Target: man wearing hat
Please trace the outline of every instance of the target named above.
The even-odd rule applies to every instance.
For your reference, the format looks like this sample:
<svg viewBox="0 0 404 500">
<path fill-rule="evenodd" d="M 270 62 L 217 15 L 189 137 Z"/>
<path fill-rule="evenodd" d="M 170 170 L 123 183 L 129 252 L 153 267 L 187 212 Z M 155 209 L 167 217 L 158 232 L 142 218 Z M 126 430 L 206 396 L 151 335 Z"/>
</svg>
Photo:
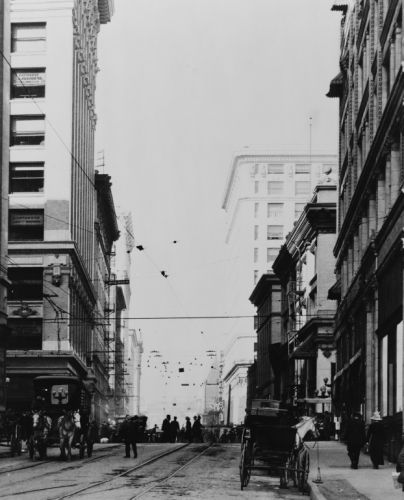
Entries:
<svg viewBox="0 0 404 500">
<path fill-rule="evenodd" d="M 351 461 L 351 469 L 358 469 L 358 465 L 360 453 L 360 451 L 366 440 L 365 427 L 361 413 L 354 413 L 349 421 L 347 425 L 345 437 L 347 443 L 347 447 L 348 455 Z"/>
<path fill-rule="evenodd" d="M 383 452 L 384 440 L 384 431 L 383 426 L 382 419 L 379 412 L 375 411 L 371 418 L 371 423 L 368 430 L 367 435 L 368 448 L 370 457 L 373 465 L 374 470 L 379 468 L 377 467 L 384 464 Z"/>
</svg>

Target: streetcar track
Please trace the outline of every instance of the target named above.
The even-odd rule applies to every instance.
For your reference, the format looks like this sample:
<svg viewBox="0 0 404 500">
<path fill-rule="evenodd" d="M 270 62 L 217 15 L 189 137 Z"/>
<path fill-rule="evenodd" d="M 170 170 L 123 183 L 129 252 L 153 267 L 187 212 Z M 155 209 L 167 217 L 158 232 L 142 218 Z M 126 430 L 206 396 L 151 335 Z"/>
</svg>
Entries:
<svg viewBox="0 0 404 500">
<path fill-rule="evenodd" d="M 48 471 L 42 474 L 35 476 L 35 479 L 52 475 L 52 476 L 79 468 L 86 464 L 94 462 L 111 455 L 108 453 L 104 454 L 94 457 L 89 458 L 77 459 L 81 462 L 74 465 L 69 465 L 65 467 L 60 468 L 54 471 Z M 6 471 L 1 471 L 1 474 L 11 473 L 30 468 L 35 467 L 42 465 L 46 465 L 60 463 L 60 461 L 55 461 L 50 459 L 33 464 L 27 466 Z M 17 484 L 19 485 L 25 482 L 29 482 L 33 479 L 30 477 L 25 479 L 18 479 L 3 486 L 3 488 L 7 487 L 8 488 L 13 486 Z M 22 492 L 6 494 L 7 495 L 0 495 L 0 498 L 4 498 L 10 496 L 14 496 L 17 494 L 24 494 L 28 492 L 22 491 Z M 75 484 L 71 485 L 74 486 Z"/>
<path fill-rule="evenodd" d="M 190 445 L 187 442 L 186 444 L 162 453 L 147 460 L 118 474 L 116 474 L 112 477 L 87 486 L 53 499 L 54 500 L 63 500 L 71 497 L 75 495 L 79 495 L 84 492 L 97 487 L 111 482 L 121 477 L 124 477 L 131 473 L 144 467 L 155 462 L 164 457 L 174 453 L 183 449 Z"/>
<path fill-rule="evenodd" d="M 69 487 L 75 486 L 74 482 L 73 484 L 69 484 L 54 486 L 47 487 L 43 488 L 28 490 L 21 492 L 11 493 L 6 496 L 8 496 L 13 497 L 11 496 L 24 495 L 30 493 L 34 493 L 44 491 Z"/>
<path fill-rule="evenodd" d="M 10 469 L 5 467 L 4 470 L 0 470 L 0 475 L 10 474 L 11 473 L 40 466 L 47 464 L 54 463 L 58 463 L 62 462 L 69 463 L 65 461 L 60 459 L 60 456 L 54 459 L 50 458 L 43 460 L 19 467 Z M 77 457 L 73 459 L 76 464 L 76 460 L 85 461 L 85 463 L 88 463 L 96 461 L 109 455 L 104 453 L 103 455 L 99 455 L 90 457 L 77 458 Z M 68 467 L 64 467 L 62 471 L 73 469 L 78 467 L 75 465 L 69 465 Z M 118 446 L 114 446 L 107 449 L 114 449 Z M 57 473 L 57 471 L 54 472 Z"/>
<path fill-rule="evenodd" d="M 147 488 L 141 492 L 129 498 L 129 500 L 135 500 L 141 497 L 152 490 L 158 487 L 162 487 L 160 486 L 179 473 L 179 472 L 187 467 L 197 460 L 209 450 L 213 445 L 209 444 L 204 450 L 197 455 L 193 457 L 182 465 L 176 470 L 170 474 L 162 478 L 157 479 L 153 482 L 156 484 L 151 484 L 149 488 Z"/>
</svg>

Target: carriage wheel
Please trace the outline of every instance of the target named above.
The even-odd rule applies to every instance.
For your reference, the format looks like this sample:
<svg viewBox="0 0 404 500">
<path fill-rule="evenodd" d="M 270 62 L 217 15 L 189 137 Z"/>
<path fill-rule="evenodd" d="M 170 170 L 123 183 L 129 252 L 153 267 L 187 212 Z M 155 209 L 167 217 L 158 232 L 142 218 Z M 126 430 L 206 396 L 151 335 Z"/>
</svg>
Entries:
<svg viewBox="0 0 404 500">
<path fill-rule="evenodd" d="M 240 482 L 241 490 L 248 485 L 251 475 L 251 453 L 249 443 L 249 441 L 245 441 L 243 444 L 240 461 Z"/>
<path fill-rule="evenodd" d="M 305 453 L 303 458 L 301 462 L 301 468 L 299 471 L 298 478 L 298 482 L 299 490 L 304 493 L 306 493 L 309 491 L 308 484 L 308 480 L 310 468 L 310 458 L 309 453 L 305 449 Z"/>
</svg>

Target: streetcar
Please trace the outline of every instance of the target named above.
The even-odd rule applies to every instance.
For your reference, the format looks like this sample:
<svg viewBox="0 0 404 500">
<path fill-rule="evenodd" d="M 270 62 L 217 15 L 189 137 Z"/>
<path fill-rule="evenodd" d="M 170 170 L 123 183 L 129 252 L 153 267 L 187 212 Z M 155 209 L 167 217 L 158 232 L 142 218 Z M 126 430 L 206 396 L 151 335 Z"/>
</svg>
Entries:
<svg viewBox="0 0 404 500">
<path fill-rule="evenodd" d="M 80 379 L 74 376 L 64 375 L 43 375 L 33 379 L 34 393 L 34 400 L 32 406 L 33 414 L 33 428 L 38 427 L 38 431 L 33 433 L 34 438 L 29 440 L 27 444 L 30 457 L 34 458 L 36 448 L 41 459 L 46 456 L 46 447 L 56 443 L 60 445 L 62 456 L 64 456 L 64 447 L 61 443 L 61 425 L 69 417 L 74 424 L 74 435 L 69 434 L 68 459 L 71 459 L 71 445 L 78 447 L 81 459 L 86 449 L 89 457 L 92 453 L 93 443 L 97 439 L 95 422 L 90 422 L 91 396 Z M 35 417 L 39 423 L 35 424 Z"/>
</svg>

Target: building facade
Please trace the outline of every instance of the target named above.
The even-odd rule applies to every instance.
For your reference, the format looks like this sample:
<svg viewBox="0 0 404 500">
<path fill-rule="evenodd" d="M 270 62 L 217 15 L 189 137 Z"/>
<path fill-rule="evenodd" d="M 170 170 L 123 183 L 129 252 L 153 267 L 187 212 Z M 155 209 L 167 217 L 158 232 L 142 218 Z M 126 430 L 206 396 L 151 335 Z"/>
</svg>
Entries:
<svg viewBox="0 0 404 500">
<path fill-rule="evenodd" d="M 277 154 L 273 153 L 257 154 L 250 153 L 236 155 L 231 165 L 222 207 L 227 214 L 227 223 L 226 242 L 228 246 L 228 258 L 235 262 L 236 273 L 233 267 L 226 279 L 228 286 L 228 307 L 238 315 L 253 316 L 255 312 L 253 305 L 247 300 L 262 275 L 271 272 L 273 263 L 285 238 L 310 198 L 324 169 L 335 168 L 337 161 L 336 155 L 326 154 Z M 247 318 L 234 321 L 232 328 L 234 339 L 249 337 L 249 346 L 242 345 L 249 357 L 248 364 L 253 364 L 255 334 L 252 320 Z M 234 380 L 243 379 L 245 375 L 244 368 L 239 377 L 236 372 Z M 224 391 L 227 395 L 230 388 L 224 378 Z M 246 386 L 244 386 L 244 400 L 246 400 Z M 228 407 L 239 405 L 236 401 Z"/>
<path fill-rule="evenodd" d="M 339 98 L 339 140 L 340 144 L 339 165 L 339 209 L 338 236 L 334 249 L 336 258 L 337 280 L 330 293 L 339 300 L 334 334 L 337 350 L 337 363 L 333 392 L 336 406 L 343 415 L 355 411 L 362 411 L 368 423 L 373 412 L 378 409 L 384 417 L 389 458 L 396 458 L 403 429 L 403 232 L 404 222 L 403 113 L 402 104 L 404 96 L 403 49 L 403 3 L 397 0 L 337 2 L 332 9 L 342 13 L 341 33 L 340 73 L 331 82 L 329 96 Z"/>
<path fill-rule="evenodd" d="M 279 278 L 273 274 L 263 274 L 257 284 L 250 298 L 251 303 L 256 307 L 256 315 L 255 328 L 256 332 L 255 355 L 255 367 L 249 371 L 249 378 L 254 380 L 254 385 L 250 388 L 249 401 L 256 398 L 281 400 L 281 396 L 287 389 L 287 370 L 288 360 L 287 343 L 282 335 L 281 300 L 281 284 Z"/>
<path fill-rule="evenodd" d="M 7 252 L 8 212 L 8 182 L 9 148 L 9 116 L 8 109 L 10 85 L 10 70 L 6 61 L 10 59 L 10 31 L 8 2 L 1 2 L 0 7 L 0 48 L 4 56 L 1 61 L 0 66 L 0 187 L 1 191 L 0 214 L 0 413 L 4 412 L 6 405 L 6 350 L 8 333 L 7 324 L 7 305 L 6 301 L 8 284 L 7 275 L 7 270 L 8 262 L 6 258 Z"/>
<path fill-rule="evenodd" d="M 286 348 L 288 363 L 283 363 L 284 370 L 288 366 L 288 384 L 280 397 L 301 407 L 306 412 L 310 411 L 318 413 L 331 410 L 331 382 L 335 372 L 335 352 L 333 331 L 336 302 L 328 298 L 328 291 L 334 277 L 335 261 L 332 250 L 336 240 L 336 216 L 337 186 L 334 178 L 328 177 L 316 187 L 313 198 L 305 207 L 293 229 L 288 235 L 273 266 L 274 270 L 282 285 L 282 316 L 281 321 L 282 327 L 281 338 Z"/>
<path fill-rule="evenodd" d="M 97 68 L 97 37 L 101 25 L 110 21 L 113 11 L 113 0 L 39 0 L 35 2 L 10 0 L 11 39 L 11 68 L 9 192 L 9 223 L 8 240 L 9 268 L 8 277 L 12 284 L 8 297 L 9 328 L 11 332 L 7 356 L 9 384 L 9 404 L 17 408 L 25 408 L 32 397 L 32 378 L 36 375 L 51 374 L 73 374 L 92 385 L 94 380 L 94 339 L 96 327 L 105 320 L 96 316 L 97 306 L 95 247 L 96 195 L 94 164 L 94 138 L 96 119 L 94 97 Z"/>
</svg>

